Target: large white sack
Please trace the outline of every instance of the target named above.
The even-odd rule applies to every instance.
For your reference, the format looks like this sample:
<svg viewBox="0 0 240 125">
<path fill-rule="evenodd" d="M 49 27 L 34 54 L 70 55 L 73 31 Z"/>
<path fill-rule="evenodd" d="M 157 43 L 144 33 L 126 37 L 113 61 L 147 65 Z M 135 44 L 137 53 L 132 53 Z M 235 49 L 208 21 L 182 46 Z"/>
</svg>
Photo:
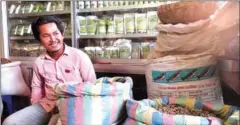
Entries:
<svg viewBox="0 0 240 125">
<path fill-rule="evenodd" d="M 20 66 L 21 62 L 17 61 L 15 62 L 8 63 L 6 64 L 2 64 L 1 67 L 1 95 L 14 95 L 25 96 L 29 96 L 30 94 L 30 90 L 27 85 L 25 81 L 24 80 L 22 72 Z"/>
</svg>

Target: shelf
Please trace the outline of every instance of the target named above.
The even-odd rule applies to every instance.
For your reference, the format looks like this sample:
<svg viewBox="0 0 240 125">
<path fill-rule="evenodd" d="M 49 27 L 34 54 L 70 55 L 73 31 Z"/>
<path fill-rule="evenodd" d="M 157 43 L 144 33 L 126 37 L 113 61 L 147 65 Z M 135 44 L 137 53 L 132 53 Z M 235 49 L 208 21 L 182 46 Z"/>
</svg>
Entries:
<svg viewBox="0 0 240 125">
<path fill-rule="evenodd" d="M 11 35 L 10 40 L 33 40 L 36 39 L 32 36 L 12 36 Z M 70 39 L 71 39 L 71 36 L 66 36 L 63 38 Z"/>
<path fill-rule="evenodd" d="M 12 36 L 11 35 L 10 40 L 31 40 L 36 39 L 32 36 Z"/>
<path fill-rule="evenodd" d="M 144 63 L 145 59 L 96 59 L 98 60 L 93 60 L 94 66 L 95 71 L 98 72 L 115 73 L 135 74 L 145 74 L 145 65 Z M 18 57 L 10 56 L 10 60 L 15 61 L 20 61 L 24 64 L 31 64 L 35 61 L 37 57 Z M 103 63 L 100 64 L 99 62 L 106 62 L 105 64 Z M 111 62 L 111 64 L 108 63 Z"/>
<path fill-rule="evenodd" d="M 92 62 L 96 64 L 98 63 L 99 64 L 120 64 L 135 65 L 145 65 L 146 59 L 92 59 Z"/>
<path fill-rule="evenodd" d="M 117 34 L 101 35 L 82 35 L 78 38 L 83 39 L 97 39 L 112 38 L 147 38 L 151 37 L 154 38 L 156 37 L 158 33 L 145 34 L 144 32 L 144 34 L 140 34 L 136 33 L 137 34 Z"/>
<path fill-rule="evenodd" d="M 8 58 L 12 61 L 17 61 L 30 62 L 34 61 L 38 58 L 36 57 L 31 57 L 17 56 L 11 56 Z"/>
<path fill-rule="evenodd" d="M 145 66 L 141 65 L 135 65 L 119 64 L 94 64 L 94 66 L 95 72 L 99 72 L 112 73 L 117 73 L 132 74 L 145 74 Z"/>
<path fill-rule="evenodd" d="M 156 8 L 162 5 L 169 4 L 177 2 L 180 2 L 178 1 L 165 1 L 167 2 L 163 2 L 151 4 L 146 4 L 136 5 L 120 6 L 115 6 L 109 7 L 97 8 L 81 9 L 78 10 L 78 13 L 84 13 L 95 12 L 110 11 L 127 11 L 133 9 L 137 9 L 152 8 Z"/>
<path fill-rule="evenodd" d="M 115 73 L 135 74 L 145 74 L 145 70 L 146 62 L 145 64 L 146 59 L 93 59 L 94 67 L 95 71 L 98 72 Z"/>
<path fill-rule="evenodd" d="M 47 12 L 35 13 L 31 13 L 17 14 L 9 14 L 9 18 L 18 18 L 33 17 L 47 15 L 56 15 L 67 14 L 71 14 L 70 10 L 64 10 L 62 11 L 55 11 Z"/>
<path fill-rule="evenodd" d="M 78 12 L 79 13 L 96 12 L 107 11 L 112 11 L 116 10 L 117 11 L 121 11 L 133 9 L 139 9 L 150 8 L 154 8 L 159 6 L 163 4 L 164 3 L 159 3 L 157 4 L 151 4 L 141 5 L 137 5 L 121 6 L 106 7 L 102 8 L 95 8 L 83 9 L 79 9 Z"/>
</svg>

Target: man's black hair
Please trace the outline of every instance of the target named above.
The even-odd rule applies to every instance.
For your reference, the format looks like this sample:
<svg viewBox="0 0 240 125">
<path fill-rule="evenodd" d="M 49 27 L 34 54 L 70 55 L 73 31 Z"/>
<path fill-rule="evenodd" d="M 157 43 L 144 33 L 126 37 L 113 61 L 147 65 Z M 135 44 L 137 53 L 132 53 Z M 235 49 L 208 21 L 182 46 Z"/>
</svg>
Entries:
<svg viewBox="0 0 240 125">
<path fill-rule="evenodd" d="M 62 21 L 57 17 L 55 16 L 42 16 L 38 17 L 35 21 L 32 22 L 31 26 L 33 34 L 36 40 L 40 41 L 40 34 L 39 27 L 44 24 L 53 23 L 55 23 L 57 27 L 62 34 L 64 33 L 64 29 Z"/>
</svg>

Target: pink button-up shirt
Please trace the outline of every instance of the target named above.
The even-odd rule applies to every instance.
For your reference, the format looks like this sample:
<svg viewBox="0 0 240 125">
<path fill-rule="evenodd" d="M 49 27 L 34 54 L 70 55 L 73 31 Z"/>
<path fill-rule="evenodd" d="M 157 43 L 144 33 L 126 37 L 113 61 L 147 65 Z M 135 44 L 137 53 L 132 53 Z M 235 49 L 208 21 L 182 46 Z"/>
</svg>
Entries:
<svg viewBox="0 0 240 125">
<path fill-rule="evenodd" d="M 44 109 L 48 112 L 49 112 L 55 107 L 56 103 L 56 101 L 52 101 L 46 98 L 46 94 L 47 94 L 53 90 L 53 88 L 51 88 L 51 83 L 82 83 L 88 81 L 92 82 L 97 79 L 96 78 L 95 72 L 91 61 L 87 55 L 83 52 L 80 50 L 65 45 L 64 53 L 61 56 L 57 61 L 53 59 L 46 53 L 43 54 L 37 58 L 33 66 L 33 72 L 32 85 L 31 102 L 32 104 L 39 103 L 41 104 Z"/>
</svg>

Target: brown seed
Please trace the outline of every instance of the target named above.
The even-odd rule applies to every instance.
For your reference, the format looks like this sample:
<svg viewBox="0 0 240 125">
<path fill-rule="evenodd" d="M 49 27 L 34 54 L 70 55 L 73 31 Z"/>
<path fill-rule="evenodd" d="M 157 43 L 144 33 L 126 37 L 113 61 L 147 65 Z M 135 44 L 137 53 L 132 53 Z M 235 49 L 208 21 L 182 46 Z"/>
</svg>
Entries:
<svg viewBox="0 0 240 125">
<path fill-rule="evenodd" d="M 197 109 L 191 110 L 187 108 L 181 106 L 175 105 L 166 105 L 168 106 L 159 107 L 159 111 L 163 112 L 164 113 L 175 115 L 179 114 L 184 115 L 190 115 L 197 116 L 208 117 L 212 116 L 210 117 L 217 117 L 214 114 L 208 111 L 200 109 Z"/>
</svg>

